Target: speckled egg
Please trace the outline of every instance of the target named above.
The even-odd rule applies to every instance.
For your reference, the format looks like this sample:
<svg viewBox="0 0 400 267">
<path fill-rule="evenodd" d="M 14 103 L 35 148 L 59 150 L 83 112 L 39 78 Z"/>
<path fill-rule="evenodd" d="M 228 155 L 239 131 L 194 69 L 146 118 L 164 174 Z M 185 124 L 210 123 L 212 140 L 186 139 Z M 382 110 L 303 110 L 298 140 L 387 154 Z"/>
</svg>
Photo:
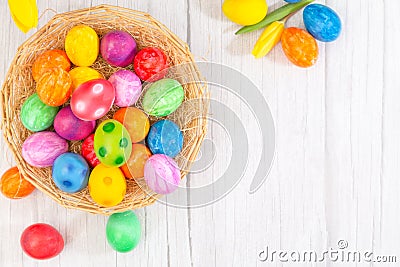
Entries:
<svg viewBox="0 0 400 267">
<path fill-rule="evenodd" d="M 159 194 L 169 194 L 176 190 L 179 184 L 180 180 L 180 172 L 179 168 L 176 163 L 173 159 L 165 155 L 161 154 L 157 154 L 150 157 L 147 161 L 145 165 L 144 172 L 144 177 L 147 185 L 155 192 Z"/>
<path fill-rule="evenodd" d="M 84 121 L 76 117 L 73 113 L 69 105 L 60 110 L 56 116 L 54 122 L 54 128 L 57 133 L 62 137 L 67 140 L 73 141 L 82 140 L 91 134 L 95 128 L 96 121 Z"/>
<path fill-rule="evenodd" d="M 26 100 L 22 106 L 21 111 L 21 115 L 20 113 L 22 124 L 29 130 L 35 132 L 41 131 L 46 129 L 50 127 L 53 123 L 55 117 L 59 109 L 58 107 L 54 107 L 46 105 L 40 100 L 39 96 L 35 93 Z"/>
<path fill-rule="evenodd" d="M 124 126 L 119 122 L 115 120 L 110 119 L 102 122 L 98 127 L 95 132 L 94 141 L 94 148 L 96 155 L 100 162 L 109 167 L 119 167 L 123 165 L 129 158 L 131 154 L 132 150 L 132 144 L 131 139 L 128 132 Z"/>
<path fill-rule="evenodd" d="M 45 132 L 41 132 L 35 133 L 27 138 L 23 144 L 22 149 L 22 156 L 27 163 L 35 167 L 47 167 L 52 166 L 56 158 L 62 154 L 68 151 L 68 144 L 66 140 L 62 138 L 55 132 L 43 131 Z"/>
<path fill-rule="evenodd" d="M 66 53 L 71 62 L 77 66 L 89 66 L 93 64 L 96 60 L 98 56 L 99 50 L 99 38 L 97 34 L 91 27 L 84 25 L 77 25 L 72 28 L 67 34 L 65 40 L 65 47 Z"/>
<path fill-rule="evenodd" d="M 169 120 L 161 120 L 152 125 L 150 129 L 149 133 L 147 137 L 147 143 L 146 143 L 153 154 L 164 154 L 172 158 L 179 154 L 182 149 L 183 145 L 183 135 L 178 125 L 173 122 Z"/>
<path fill-rule="evenodd" d="M 111 75 L 108 81 L 114 86 L 115 90 L 115 100 L 114 104 L 120 107 L 127 107 L 135 104 L 139 98 L 141 94 L 142 88 L 142 84 L 140 78 L 136 74 L 131 71 L 127 70 L 120 70 Z"/>
<path fill-rule="evenodd" d="M 142 102 L 144 111 L 150 115 L 158 117 L 166 116 L 174 112 L 181 104 L 184 98 L 184 91 L 182 85 L 176 80 L 168 78 L 165 78 L 150 84 L 148 89 L 145 94 Z"/>
<path fill-rule="evenodd" d="M 331 42 L 335 40 L 339 37 L 341 32 L 342 26 L 340 18 L 336 12 L 330 8 L 324 5 L 320 4 L 311 4 L 306 7 L 303 12 L 303 17 L 305 26 L 308 32 L 315 38 L 320 41 L 325 42 Z"/>
<path fill-rule="evenodd" d="M 75 193 L 87 187 L 88 182 L 88 178 L 90 173 L 89 167 L 87 163 L 84 158 L 80 155 L 75 153 L 68 152 L 61 155 L 55 160 L 53 165 L 52 172 L 52 177 L 55 184 L 59 189 L 65 192 L 70 193 Z"/>
</svg>

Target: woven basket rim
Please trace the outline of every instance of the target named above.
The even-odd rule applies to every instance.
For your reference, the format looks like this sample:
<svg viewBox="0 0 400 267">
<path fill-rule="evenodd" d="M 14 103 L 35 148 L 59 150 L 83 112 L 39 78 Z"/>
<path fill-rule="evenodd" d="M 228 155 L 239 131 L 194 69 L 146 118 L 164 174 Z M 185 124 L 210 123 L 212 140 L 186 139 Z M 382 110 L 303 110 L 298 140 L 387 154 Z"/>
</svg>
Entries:
<svg viewBox="0 0 400 267">
<path fill-rule="evenodd" d="M 9 98 L 11 90 L 14 88 L 14 73 L 20 69 L 19 63 L 22 57 L 27 57 L 27 46 L 47 33 L 49 28 L 69 16 L 91 16 L 97 12 L 105 12 L 118 15 L 120 18 L 127 14 L 131 15 L 133 14 L 152 23 L 151 25 L 166 36 L 172 47 L 181 53 L 186 57 L 187 63 L 193 63 L 191 75 L 195 74 L 204 81 L 194 61 L 193 55 L 190 51 L 189 46 L 173 33 L 163 24 L 147 13 L 117 6 L 103 4 L 98 6 L 70 11 L 54 15 L 46 24 L 19 46 L 7 72 L 0 93 L 0 106 L 3 117 L 0 125 L 6 142 L 14 157 L 21 174 L 36 187 L 64 207 L 75 209 L 98 214 L 109 214 L 142 207 L 153 204 L 161 195 L 153 195 L 136 205 L 119 205 L 115 207 L 107 208 L 98 207 L 95 203 L 78 203 L 75 205 L 66 204 L 68 202 L 67 198 L 59 197 L 55 194 L 54 189 L 45 184 L 43 184 L 39 178 L 33 177 L 30 169 L 25 167 L 27 164 L 18 150 L 18 146 L 13 138 L 14 133 L 12 128 L 14 121 L 12 121 L 12 111 L 8 102 L 14 100 Z M 191 144 L 187 153 L 189 156 L 188 161 L 193 162 L 197 155 L 207 130 L 207 122 L 205 117 L 195 118 L 194 122 L 197 127 L 199 132 Z M 197 97 L 202 100 L 204 110 L 201 110 L 202 114 L 207 114 L 209 105 L 209 93 L 207 84 L 205 83 L 198 87 Z M 187 168 L 181 172 L 182 179 L 187 173 Z"/>
</svg>

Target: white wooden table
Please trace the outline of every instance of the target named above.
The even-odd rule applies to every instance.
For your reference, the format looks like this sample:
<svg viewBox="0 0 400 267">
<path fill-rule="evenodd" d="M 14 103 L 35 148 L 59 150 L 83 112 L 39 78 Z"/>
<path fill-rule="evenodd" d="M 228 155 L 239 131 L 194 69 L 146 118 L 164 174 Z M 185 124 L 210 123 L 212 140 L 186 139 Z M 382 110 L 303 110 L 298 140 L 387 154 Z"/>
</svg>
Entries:
<svg viewBox="0 0 400 267">
<path fill-rule="evenodd" d="M 256 142 L 250 140 L 250 148 L 254 148 L 248 170 L 242 181 L 227 197 L 212 205 L 194 209 L 179 209 L 157 204 L 136 211 L 143 225 L 143 237 L 138 247 L 129 254 L 118 254 L 109 247 L 105 238 L 106 217 L 64 209 L 38 191 L 24 200 L 12 201 L 0 196 L 0 267 L 24 266 L 79 267 L 120 266 L 337 266 L 334 262 L 302 263 L 261 262 L 257 256 L 263 249 L 293 251 L 315 250 L 319 252 L 338 247 L 338 240 L 345 240 L 352 251 L 370 251 L 382 255 L 395 255 L 400 263 L 400 163 L 400 79 L 399 58 L 400 24 L 398 20 L 400 1 L 393 0 L 377 1 L 368 0 L 324 1 L 341 15 L 344 24 L 342 37 L 334 43 L 320 45 L 320 58 L 315 67 L 306 70 L 295 67 L 287 61 L 279 46 L 267 57 L 261 60 L 254 60 L 250 53 L 259 33 L 253 33 L 237 37 L 233 33 L 238 28 L 222 16 L 220 9 L 222 0 L 108 0 L 107 3 L 148 12 L 158 19 L 189 44 L 196 58 L 225 64 L 237 69 L 254 81 L 263 93 L 271 108 L 276 124 L 276 158 L 267 182 L 254 194 L 247 193 L 259 156 Z M 24 228 L 35 222 L 46 222 L 58 228 L 66 240 L 66 247 L 60 256 L 50 260 L 38 262 L 24 255 L 19 244 L 19 237 Z M 12 22 L 6 2 L 2 1 L 0 11 L 0 80 L 3 84 L 6 72 L 17 48 L 33 31 L 26 35 L 21 33 Z M 61 12 L 97 5 L 104 2 L 78 0 L 50 1 L 38 0 L 40 15 L 48 8 Z M 200 184 L 223 170 L 226 164 L 225 155 L 220 153 L 209 173 L 190 176 L 191 182 Z M 0 173 L 14 164 L 10 154 L 1 140 Z M 221 145 L 224 139 L 219 131 L 211 127 L 208 136 Z M 55 14 L 48 10 L 39 21 L 40 28 Z M 345 263 L 340 266 L 381 266 L 377 263 Z M 301 16 L 297 15 L 288 24 L 302 27 Z M 270 5 L 281 4 L 282 0 L 269 0 Z M 215 94 L 214 98 L 224 99 L 224 94 Z M 243 120 L 249 117 L 243 110 Z M 382 266 L 400 266 L 395 263 Z"/>
</svg>

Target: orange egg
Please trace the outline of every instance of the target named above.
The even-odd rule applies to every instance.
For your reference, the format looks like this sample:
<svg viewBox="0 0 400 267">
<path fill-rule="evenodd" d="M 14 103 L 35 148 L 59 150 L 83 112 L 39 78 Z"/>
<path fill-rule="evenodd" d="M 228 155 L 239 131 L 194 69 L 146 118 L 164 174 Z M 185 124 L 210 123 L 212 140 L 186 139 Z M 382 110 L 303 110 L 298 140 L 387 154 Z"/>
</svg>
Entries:
<svg viewBox="0 0 400 267">
<path fill-rule="evenodd" d="M 144 167 L 146 162 L 151 155 L 152 155 L 150 151 L 145 145 L 141 144 L 133 144 L 132 148 L 132 152 L 130 157 L 126 164 L 120 167 L 126 178 L 132 179 L 133 178 L 140 178 L 144 177 Z"/>
<path fill-rule="evenodd" d="M 318 58 L 319 51 L 317 42 L 308 32 L 304 30 L 299 28 L 292 27 L 284 30 L 281 38 L 281 42 L 283 50 L 288 59 L 294 64 L 300 67 L 306 68 L 311 66 L 315 64 Z"/>
<path fill-rule="evenodd" d="M 5 172 L 1 178 L 0 187 L 2 194 L 8 198 L 15 199 L 19 199 L 27 196 L 33 192 L 35 188 L 32 184 L 25 179 L 20 173 L 17 167 L 12 167 Z"/>
<path fill-rule="evenodd" d="M 55 67 L 59 67 L 66 71 L 69 71 L 71 66 L 70 60 L 68 58 L 66 53 L 62 50 L 54 49 L 55 50 L 50 50 L 43 53 L 37 57 L 32 66 L 32 74 L 35 81 L 38 81 L 43 74 L 50 69 L 51 69 Z"/>
<path fill-rule="evenodd" d="M 68 72 L 59 67 L 50 69 L 43 74 L 37 83 L 36 88 L 37 93 L 42 102 L 50 106 L 60 106 L 67 102 L 71 95 L 72 91 L 72 81 Z"/>
<path fill-rule="evenodd" d="M 131 107 L 126 108 L 122 108 L 117 111 L 114 115 L 114 119 L 118 121 L 123 124 L 128 131 L 132 142 L 135 143 L 142 141 L 148 135 L 150 125 L 149 120 L 147 116 L 144 112 L 137 108 Z"/>
</svg>

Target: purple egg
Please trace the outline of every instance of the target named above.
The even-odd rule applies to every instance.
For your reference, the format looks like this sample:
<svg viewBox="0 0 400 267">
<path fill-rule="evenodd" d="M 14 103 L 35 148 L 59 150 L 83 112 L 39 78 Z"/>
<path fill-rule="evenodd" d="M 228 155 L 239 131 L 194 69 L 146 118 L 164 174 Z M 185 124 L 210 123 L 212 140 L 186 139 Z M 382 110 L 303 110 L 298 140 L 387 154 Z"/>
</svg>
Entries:
<svg viewBox="0 0 400 267">
<path fill-rule="evenodd" d="M 56 116 L 54 122 L 54 126 L 55 130 L 59 135 L 65 139 L 72 141 L 83 140 L 91 134 L 95 128 L 96 122 L 94 121 L 84 121 L 76 117 L 73 113 L 69 105 L 60 110 Z"/>
<path fill-rule="evenodd" d="M 131 71 L 127 70 L 119 70 L 109 77 L 109 82 L 115 87 L 116 96 L 114 104 L 120 107 L 127 107 L 132 105 L 136 103 L 140 96 L 142 89 L 142 84 L 140 78 L 136 74 Z"/>
<path fill-rule="evenodd" d="M 35 133 L 27 138 L 23 144 L 22 149 L 22 156 L 27 163 L 35 167 L 47 167 L 52 166 L 56 158 L 62 154 L 68 151 L 68 145 L 67 141 L 62 138 L 54 132 L 44 131 Z"/>
<path fill-rule="evenodd" d="M 133 63 L 133 60 L 137 52 L 137 47 L 136 43 L 134 39 L 131 35 L 126 32 L 122 31 L 113 31 L 106 34 L 101 40 L 100 48 L 100 52 L 103 58 L 111 65 L 121 67 L 125 67 Z"/>
<path fill-rule="evenodd" d="M 176 190 L 180 181 L 180 172 L 179 168 L 176 163 L 173 159 L 163 154 L 155 154 L 149 158 L 146 162 L 144 169 L 144 177 L 146 182 L 150 189 L 159 194 L 169 194 Z"/>
</svg>

